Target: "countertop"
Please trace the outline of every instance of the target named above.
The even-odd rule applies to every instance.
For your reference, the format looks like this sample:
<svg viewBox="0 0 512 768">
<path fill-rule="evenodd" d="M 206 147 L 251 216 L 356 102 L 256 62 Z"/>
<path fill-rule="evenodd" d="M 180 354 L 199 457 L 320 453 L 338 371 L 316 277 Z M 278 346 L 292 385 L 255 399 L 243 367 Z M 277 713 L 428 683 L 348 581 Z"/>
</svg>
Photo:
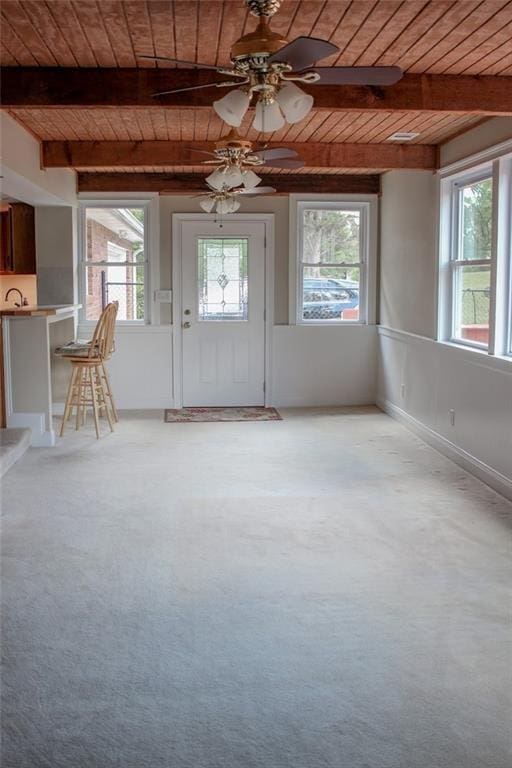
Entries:
<svg viewBox="0 0 512 768">
<path fill-rule="evenodd" d="M 69 312 L 80 308 L 82 304 L 70 304 L 68 305 L 31 305 L 23 307 L 19 307 L 5 308 L 0 310 L 0 316 L 39 317 L 45 317 L 53 316 Z"/>
</svg>

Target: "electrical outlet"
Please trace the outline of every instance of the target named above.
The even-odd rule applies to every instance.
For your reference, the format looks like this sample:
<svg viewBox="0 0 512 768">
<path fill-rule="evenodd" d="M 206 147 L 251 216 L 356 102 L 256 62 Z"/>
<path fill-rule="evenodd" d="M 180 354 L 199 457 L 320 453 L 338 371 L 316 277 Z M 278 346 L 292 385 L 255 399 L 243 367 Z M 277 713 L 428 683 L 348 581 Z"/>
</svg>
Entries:
<svg viewBox="0 0 512 768">
<path fill-rule="evenodd" d="M 405 396 L 405 384 L 402 384 L 401 387 L 401 397 L 404 398 Z"/>
<path fill-rule="evenodd" d="M 451 426 L 455 426 L 455 411 L 454 409 L 450 409 L 449 412 L 450 418 L 450 422 Z"/>
</svg>

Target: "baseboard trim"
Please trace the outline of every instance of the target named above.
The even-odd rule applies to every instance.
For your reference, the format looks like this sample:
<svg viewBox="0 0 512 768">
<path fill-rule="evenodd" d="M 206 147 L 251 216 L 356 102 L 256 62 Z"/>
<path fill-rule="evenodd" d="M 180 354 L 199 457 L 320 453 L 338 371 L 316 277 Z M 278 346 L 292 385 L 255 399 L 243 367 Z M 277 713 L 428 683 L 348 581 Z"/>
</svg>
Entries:
<svg viewBox="0 0 512 768">
<path fill-rule="evenodd" d="M 506 498 L 512 501 L 512 480 L 491 467 L 421 422 L 396 405 L 385 399 L 377 398 L 377 406 L 384 412 L 408 428 L 432 447 L 464 469 L 472 474 Z"/>
<path fill-rule="evenodd" d="M 32 447 L 51 447 L 55 445 L 55 434 L 53 429 L 45 430 L 45 413 L 30 413 L 14 412 L 9 415 L 7 419 L 7 426 L 15 428 L 27 428 L 31 430 L 31 436 L 30 443 Z"/>
</svg>

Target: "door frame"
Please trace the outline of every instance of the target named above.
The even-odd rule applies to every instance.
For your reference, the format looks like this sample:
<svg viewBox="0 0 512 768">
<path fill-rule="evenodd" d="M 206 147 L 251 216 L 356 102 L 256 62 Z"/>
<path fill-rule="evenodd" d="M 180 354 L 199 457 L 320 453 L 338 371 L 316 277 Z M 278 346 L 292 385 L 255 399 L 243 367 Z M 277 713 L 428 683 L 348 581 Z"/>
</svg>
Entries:
<svg viewBox="0 0 512 768">
<path fill-rule="evenodd" d="M 172 376 L 174 408 L 182 408 L 183 399 L 182 314 L 182 254 L 183 224 L 191 222 L 203 223 L 218 221 L 217 214 L 172 213 L 172 314 L 173 372 Z M 265 251 L 264 330 L 264 342 L 265 354 L 264 365 L 265 407 L 272 405 L 272 334 L 274 314 L 274 214 L 249 214 L 230 214 L 223 220 L 228 223 L 240 224 L 249 223 L 263 223 L 265 227 L 264 246 Z"/>
</svg>

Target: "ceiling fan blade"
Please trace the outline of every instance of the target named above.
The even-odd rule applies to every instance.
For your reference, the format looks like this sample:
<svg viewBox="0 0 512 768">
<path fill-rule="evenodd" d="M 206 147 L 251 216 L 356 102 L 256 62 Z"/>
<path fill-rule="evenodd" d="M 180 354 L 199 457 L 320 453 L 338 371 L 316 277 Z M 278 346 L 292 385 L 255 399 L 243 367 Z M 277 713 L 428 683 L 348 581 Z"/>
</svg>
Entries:
<svg viewBox="0 0 512 768">
<path fill-rule="evenodd" d="M 171 94 L 188 91 L 196 90 L 213 87 L 225 87 L 239 85 L 239 83 L 235 82 L 231 83 L 221 82 L 213 82 L 211 83 L 175 89 L 163 92 L 159 92 L 152 94 L 152 97 L 158 97 Z"/>
<path fill-rule="evenodd" d="M 395 83 L 403 77 L 403 72 L 399 67 L 393 66 L 378 66 L 374 67 L 314 67 L 311 71 L 320 74 L 319 84 L 331 85 L 371 85 L 382 86 L 391 85 Z"/>
<path fill-rule="evenodd" d="M 292 158 L 297 157 L 297 153 L 293 150 L 286 148 L 273 148 L 269 149 L 264 149 L 253 152 L 251 154 L 263 160 L 268 160 L 284 158 Z"/>
<path fill-rule="evenodd" d="M 301 71 L 313 65 L 320 60 L 336 53 L 340 50 L 337 46 L 327 41 L 315 38 L 302 36 L 297 38 L 285 46 L 269 57 L 268 62 L 281 62 L 289 64 L 294 71 Z"/>
<path fill-rule="evenodd" d="M 260 187 L 249 189 L 244 189 L 236 190 L 237 194 L 246 195 L 253 195 L 268 194 L 275 193 L 276 189 L 266 186 L 268 187 Z"/>
<path fill-rule="evenodd" d="M 264 161 L 263 165 L 267 167 L 279 168 L 288 169 L 298 169 L 304 167 L 305 163 L 302 159 L 298 158 L 280 158 L 268 161 Z"/>
<path fill-rule="evenodd" d="M 137 58 L 140 59 L 154 61 L 171 62 L 173 63 L 186 65 L 189 67 L 193 67 L 217 71 L 217 67 L 213 65 L 207 65 L 199 62 L 195 62 L 173 58 L 159 56 L 143 55 L 138 55 Z"/>
</svg>

